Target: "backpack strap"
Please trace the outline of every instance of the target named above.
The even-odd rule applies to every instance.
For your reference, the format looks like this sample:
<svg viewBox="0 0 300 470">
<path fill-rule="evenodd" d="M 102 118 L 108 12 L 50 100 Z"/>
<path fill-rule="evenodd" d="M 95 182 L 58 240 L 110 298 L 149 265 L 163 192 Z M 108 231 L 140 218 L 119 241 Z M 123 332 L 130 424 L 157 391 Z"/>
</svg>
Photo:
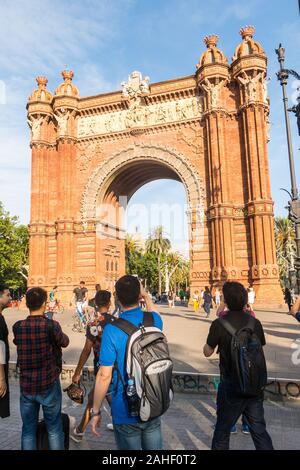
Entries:
<svg viewBox="0 0 300 470">
<path fill-rule="evenodd" d="M 129 336 L 130 336 L 140 329 L 136 327 L 132 323 L 122 318 L 117 318 L 119 319 L 116 319 L 110 323 L 111 325 L 115 326 L 120 329 L 124 332 Z"/>
<path fill-rule="evenodd" d="M 253 333 L 254 332 L 255 326 L 255 318 L 252 316 L 248 314 L 250 318 L 249 319 L 248 323 L 247 324 L 244 328 L 250 329 Z"/>
<path fill-rule="evenodd" d="M 253 332 L 254 332 L 255 326 L 255 318 L 248 314 L 244 314 L 247 315 L 250 317 L 247 324 L 243 327 L 240 329 L 235 329 L 228 321 L 228 320 L 223 317 L 224 318 L 219 318 L 219 320 L 223 326 L 231 336 L 235 336 L 237 333 L 237 332 L 245 329 L 249 329 Z"/>
<path fill-rule="evenodd" d="M 221 323 L 226 330 L 231 336 L 235 336 L 238 330 L 239 329 L 234 328 L 228 321 L 227 319 L 223 318 L 219 318 L 220 323 Z"/>
<path fill-rule="evenodd" d="M 154 320 L 153 316 L 151 312 L 145 311 L 144 313 L 143 322 L 143 326 L 146 327 L 150 327 L 154 326 Z"/>
</svg>

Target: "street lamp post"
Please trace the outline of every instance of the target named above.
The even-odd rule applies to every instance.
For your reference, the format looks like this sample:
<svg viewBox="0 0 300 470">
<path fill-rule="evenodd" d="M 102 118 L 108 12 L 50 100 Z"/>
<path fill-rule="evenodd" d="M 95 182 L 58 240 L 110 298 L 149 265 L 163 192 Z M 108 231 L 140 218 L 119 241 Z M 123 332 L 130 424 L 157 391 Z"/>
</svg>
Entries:
<svg viewBox="0 0 300 470">
<path fill-rule="evenodd" d="M 289 218 L 295 226 L 296 242 L 296 252 L 295 265 L 297 280 L 297 293 L 300 294 L 300 203 L 296 181 L 296 177 L 293 153 L 290 123 L 288 112 L 292 111 L 296 114 L 299 133 L 300 134 L 299 120 L 300 106 L 300 95 L 298 98 L 298 105 L 293 107 L 290 111 L 288 108 L 288 100 L 286 88 L 289 75 L 292 75 L 300 78 L 295 71 L 285 69 L 284 63 L 285 59 L 285 50 L 280 43 L 279 46 L 275 51 L 278 57 L 278 61 L 280 65 L 280 70 L 277 74 L 277 77 L 282 87 L 285 119 L 288 148 L 289 162 L 291 181 L 291 201 L 289 201 Z"/>
</svg>

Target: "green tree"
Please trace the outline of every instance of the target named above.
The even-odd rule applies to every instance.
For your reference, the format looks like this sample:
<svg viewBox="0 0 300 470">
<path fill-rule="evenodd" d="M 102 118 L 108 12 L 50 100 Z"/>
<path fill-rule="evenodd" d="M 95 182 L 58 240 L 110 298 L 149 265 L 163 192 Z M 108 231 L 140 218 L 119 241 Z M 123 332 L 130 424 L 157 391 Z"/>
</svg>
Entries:
<svg viewBox="0 0 300 470">
<path fill-rule="evenodd" d="M 126 273 L 131 274 L 136 274 L 144 283 L 149 289 L 153 290 L 157 289 L 158 279 L 158 273 L 156 257 L 153 253 L 145 252 L 139 247 L 136 241 L 132 236 L 128 234 L 125 240 L 126 269 Z"/>
<path fill-rule="evenodd" d="M 285 281 L 289 276 L 289 270 L 294 267 L 294 260 L 296 252 L 295 234 L 295 230 L 293 225 L 291 221 L 287 218 L 281 217 L 277 217 L 275 220 L 275 239 L 276 247 L 277 261 L 279 268 L 279 272 L 281 284 L 284 286 Z"/>
<path fill-rule="evenodd" d="M 29 238 L 28 229 L 26 226 L 18 224 L 18 218 L 9 214 L 9 212 L 5 211 L 3 204 L 0 201 L 0 283 L 6 283 L 11 289 L 24 288 L 26 285 L 28 270 L 28 256 Z"/>
<path fill-rule="evenodd" d="M 170 240 L 164 237 L 163 230 L 163 226 L 157 226 L 154 230 L 148 239 L 146 243 L 146 251 L 155 255 L 156 255 L 158 271 L 158 292 L 161 296 L 162 286 L 162 268 L 161 264 L 162 260 L 162 256 L 167 254 L 171 246 Z"/>
</svg>

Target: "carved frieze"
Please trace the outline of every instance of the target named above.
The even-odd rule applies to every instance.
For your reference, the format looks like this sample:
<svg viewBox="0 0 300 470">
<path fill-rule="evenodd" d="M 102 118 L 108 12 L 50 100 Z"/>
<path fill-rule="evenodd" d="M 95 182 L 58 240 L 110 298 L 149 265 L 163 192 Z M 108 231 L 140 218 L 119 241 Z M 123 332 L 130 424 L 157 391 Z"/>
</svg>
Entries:
<svg viewBox="0 0 300 470">
<path fill-rule="evenodd" d="M 202 113 L 202 106 L 200 98 L 197 96 L 173 101 L 146 105 L 146 104 L 138 101 L 133 104 L 129 109 L 125 109 L 121 111 L 112 112 L 108 114 L 103 114 L 92 116 L 82 116 L 78 118 L 77 125 L 77 136 L 80 138 L 123 131 L 141 127 L 146 127 L 181 121 L 198 118 L 200 118 Z"/>
</svg>

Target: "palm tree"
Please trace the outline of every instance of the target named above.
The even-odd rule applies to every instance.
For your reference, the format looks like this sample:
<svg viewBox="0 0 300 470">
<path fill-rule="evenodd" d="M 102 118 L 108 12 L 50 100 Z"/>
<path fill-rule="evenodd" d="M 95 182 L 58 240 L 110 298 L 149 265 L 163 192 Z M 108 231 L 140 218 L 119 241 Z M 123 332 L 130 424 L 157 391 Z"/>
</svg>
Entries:
<svg viewBox="0 0 300 470">
<path fill-rule="evenodd" d="M 125 255 L 127 268 L 126 271 L 131 274 L 132 274 L 132 270 L 133 266 L 132 263 L 132 259 L 137 256 L 136 255 L 140 253 L 140 251 L 137 242 L 132 235 L 128 234 L 127 233 L 125 240 Z"/>
<path fill-rule="evenodd" d="M 126 257 L 130 254 L 136 251 L 138 251 L 138 246 L 137 242 L 131 234 L 127 234 L 125 240 L 125 251 Z"/>
<path fill-rule="evenodd" d="M 176 272 L 180 271 L 180 268 L 183 264 L 183 258 L 180 252 L 169 252 L 166 257 L 166 259 L 164 263 L 165 275 L 165 288 L 167 292 L 170 290 L 170 283 L 172 276 L 176 274 Z M 176 286 L 174 290 L 176 291 Z M 175 279 L 175 284 L 176 284 L 176 280 Z"/>
<path fill-rule="evenodd" d="M 280 217 L 275 218 L 275 236 L 276 248 L 277 260 L 279 268 L 280 280 L 283 282 L 285 278 L 288 278 L 289 270 L 294 267 L 294 259 L 296 251 L 295 234 L 294 226 L 288 218 Z"/>
<path fill-rule="evenodd" d="M 158 292 L 161 296 L 162 286 L 162 281 L 161 262 L 162 256 L 167 254 L 171 246 L 170 239 L 164 238 L 163 231 L 163 226 L 157 226 L 146 242 L 146 250 L 151 253 L 153 253 L 157 256 L 158 270 Z"/>
</svg>

